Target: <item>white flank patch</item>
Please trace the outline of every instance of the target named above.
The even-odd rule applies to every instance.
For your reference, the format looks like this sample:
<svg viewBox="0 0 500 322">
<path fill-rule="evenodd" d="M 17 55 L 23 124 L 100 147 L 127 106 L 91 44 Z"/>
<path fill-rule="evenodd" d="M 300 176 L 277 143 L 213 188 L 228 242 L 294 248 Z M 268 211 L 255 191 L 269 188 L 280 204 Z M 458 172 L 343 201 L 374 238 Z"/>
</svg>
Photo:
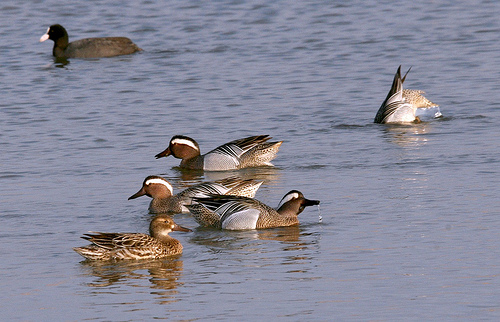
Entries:
<svg viewBox="0 0 500 322">
<path fill-rule="evenodd" d="M 145 182 L 145 185 L 156 184 L 161 184 L 165 186 L 169 189 L 171 194 L 173 194 L 173 189 L 171 185 L 165 180 L 158 178 L 152 178 L 154 179 L 150 179 Z"/>
<path fill-rule="evenodd" d="M 185 139 L 181 139 L 177 138 L 171 141 L 172 144 L 180 144 L 187 145 L 191 147 L 196 150 L 198 150 L 198 148 L 192 141 Z"/>
</svg>

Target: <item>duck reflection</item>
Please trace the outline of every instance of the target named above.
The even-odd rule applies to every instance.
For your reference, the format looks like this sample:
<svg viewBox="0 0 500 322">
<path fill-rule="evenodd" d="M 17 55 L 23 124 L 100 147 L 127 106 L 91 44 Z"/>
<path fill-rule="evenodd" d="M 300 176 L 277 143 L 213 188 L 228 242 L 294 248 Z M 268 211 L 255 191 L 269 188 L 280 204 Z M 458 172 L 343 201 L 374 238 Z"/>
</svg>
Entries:
<svg viewBox="0 0 500 322">
<path fill-rule="evenodd" d="M 384 128 L 385 136 L 390 142 L 402 147 L 408 147 L 421 146 L 426 144 L 428 140 L 427 134 L 429 134 L 433 127 L 428 123 L 420 123 L 418 124 L 405 125 L 397 124 L 393 125 L 389 125 Z"/>
<path fill-rule="evenodd" d="M 94 281 L 87 283 L 88 287 L 101 288 L 105 287 L 109 291 L 107 287 L 118 284 L 127 284 L 131 286 L 139 286 L 147 278 L 151 284 L 151 288 L 156 289 L 161 289 L 168 292 L 155 292 L 161 295 L 163 301 L 170 302 L 175 300 L 172 296 L 177 293 L 176 288 L 182 284 L 181 280 L 183 268 L 183 261 L 179 259 L 180 255 L 171 257 L 167 259 L 146 261 L 127 260 L 117 261 L 94 261 L 86 260 L 81 262 L 82 267 L 84 274 L 95 277 Z"/>
<path fill-rule="evenodd" d="M 197 232 L 190 240 L 191 243 L 202 245 L 216 252 L 220 252 L 222 250 L 250 250 L 255 248 L 259 244 L 258 241 L 267 240 L 273 240 L 287 244 L 292 243 L 293 248 L 300 244 L 302 248 L 308 242 L 301 242 L 301 233 L 303 233 L 299 225 L 292 226 L 266 229 L 254 230 L 230 231 L 210 228 L 198 227 Z"/>
<path fill-rule="evenodd" d="M 272 240 L 284 242 L 292 242 L 299 241 L 301 231 L 299 225 L 294 225 L 296 226 L 281 227 L 273 229 L 263 229 L 257 231 L 259 239 L 264 240 Z"/>
</svg>

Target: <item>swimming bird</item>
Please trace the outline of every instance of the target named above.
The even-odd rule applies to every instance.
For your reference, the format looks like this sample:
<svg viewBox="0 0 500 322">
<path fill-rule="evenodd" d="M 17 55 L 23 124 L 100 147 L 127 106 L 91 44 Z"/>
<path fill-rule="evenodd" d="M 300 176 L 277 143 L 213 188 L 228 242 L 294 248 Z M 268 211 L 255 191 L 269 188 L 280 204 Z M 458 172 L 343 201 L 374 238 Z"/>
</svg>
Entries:
<svg viewBox="0 0 500 322">
<path fill-rule="evenodd" d="M 249 179 L 244 180 L 237 177 L 232 177 L 212 182 L 207 182 L 195 185 L 173 196 L 173 190 L 171 185 L 166 179 L 159 176 L 148 176 L 144 181 L 141 189 L 136 193 L 127 199 L 129 200 L 137 198 L 141 196 L 146 195 L 152 198 L 149 207 L 149 213 L 190 213 L 186 206 L 191 205 L 194 197 L 206 197 L 212 194 L 218 194 L 222 195 L 226 194 L 250 197 L 254 197 L 256 192 L 264 181 Z"/>
<path fill-rule="evenodd" d="M 139 233 L 107 233 L 97 232 L 86 234 L 82 238 L 91 242 L 88 246 L 72 248 L 78 253 L 84 257 L 91 260 L 145 259 L 157 259 L 173 255 L 181 254 L 183 247 L 179 241 L 168 235 L 171 231 L 191 231 L 190 229 L 177 225 L 168 215 L 158 215 L 150 222 L 150 235 Z"/>
<path fill-rule="evenodd" d="M 193 139 L 188 136 L 177 135 L 171 138 L 168 148 L 155 156 L 157 159 L 171 155 L 182 160 L 180 164 L 180 168 L 191 169 L 195 169 L 209 171 L 221 171 L 241 169 L 249 167 L 266 166 L 274 166 L 269 162 L 274 159 L 283 141 L 273 142 L 267 142 L 271 137 L 264 135 L 253 136 L 232 141 L 220 146 L 205 154 L 201 155 L 198 143 Z"/>
<path fill-rule="evenodd" d="M 40 43 L 49 39 L 54 40 L 53 56 L 60 58 L 91 58 L 108 57 L 131 54 L 142 50 L 128 38 L 124 37 L 112 37 L 88 38 L 74 41 L 69 44 L 69 39 L 68 34 L 65 28 L 59 24 L 55 24 L 50 26 L 45 34 L 40 39 Z"/>
<path fill-rule="evenodd" d="M 300 191 L 295 190 L 291 190 L 281 200 L 276 210 L 255 199 L 243 197 L 223 195 L 224 196 L 212 196 L 208 198 L 194 198 L 199 203 L 188 206 L 188 208 L 195 219 L 201 226 L 219 228 L 230 230 L 239 230 L 258 229 L 290 226 L 299 224 L 298 216 L 307 206 L 318 205 L 320 201 L 306 199 Z"/>
<path fill-rule="evenodd" d="M 402 79 L 401 76 L 401 67 L 400 65 L 394 77 L 394 78 L 391 88 L 386 98 L 379 109 L 374 120 L 375 123 L 403 123 L 420 122 L 419 117 L 415 115 L 417 108 L 437 107 L 437 104 L 433 103 L 423 96 L 425 92 L 418 90 L 403 89 L 403 84 L 407 75 L 411 68 L 406 73 Z"/>
</svg>

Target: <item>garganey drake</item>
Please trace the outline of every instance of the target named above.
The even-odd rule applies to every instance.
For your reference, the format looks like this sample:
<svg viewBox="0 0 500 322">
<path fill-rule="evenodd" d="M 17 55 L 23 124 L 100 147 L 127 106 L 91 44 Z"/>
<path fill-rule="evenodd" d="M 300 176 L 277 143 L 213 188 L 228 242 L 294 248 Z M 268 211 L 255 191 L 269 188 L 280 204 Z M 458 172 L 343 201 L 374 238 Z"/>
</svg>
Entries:
<svg viewBox="0 0 500 322">
<path fill-rule="evenodd" d="M 249 167 L 268 166 L 274 166 L 269 162 L 274 159 L 283 141 L 271 142 L 266 142 L 272 138 L 266 135 L 253 136 L 232 141 L 220 146 L 205 154 L 201 155 L 198 143 L 193 139 L 186 136 L 178 135 L 171 138 L 168 148 L 155 156 L 157 159 L 171 155 L 182 160 L 180 164 L 180 168 L 210 171 L 223 171 L 240 169 Z"/>
<path fill-rule="evenodd" d="M 394 77 L 394 78 L 391 88 L 386 98 L 379 109 L 374 120 L 375 123 L 409 123 L 413 122 L 417 123 L 421 121 L 416 114 L 417 108 L 421 108 L 438 107 L 438 105 L 430 101 L 422 95 L 425 91 L 417 90 L 403 89 L 403 84 L 407 75 L 411 68 L 406 73 L 402 79 L 401 76 L 401 67 L 400 65 Z"/>
<path fill-rule="evenodd" d="M 192 204 L 194 197 L 207 197 L 210 195 L 232 195 L 243 196 L 253 198 L 263 181 L 259 180 L 249 179 L 244 180 L 237 177 L 232 177 L 212 182 L 206 182 L 192 186 L 174 196 L 172 186 L 165 178 L 158 176 L 147 176 L 144 181 L 142 188 L 128 199 L 134 199 L 146 195 L 152 198 L 149 207 L 149 212 L 154 214 L 165 213 L 190 213 L 186 206 Z"/>
<path fill-rule="evenodd" d="M 181 254 L 183 247 L 179 241 L 168 235 L 171 231 L 191 231 L 190 229 L 177 225 L 168 215 L 158 215 L 150 222 L 150 235 L 139 233 L 107 233 L 97 232 L 85 234 L 82 238 L 93 243 L 87 246 L 72 248 L 78 253 L 84 257 L 91 260 L 111 260 L 132 259 L 136 260 L 141 259 L 159 259 L 169 256 Z"/>
<path fill-rule="evenodd" d="M 188 206 L 189 209 L 194 218 L 201 226 L 219 228 L 231 230 L 240 230 L 259 229 L 299 225 L 298 216 L 307 206 L 318 205 L 320 201 L 306 199 L 300 191 L 292 190 L 285 195 L 280 202 L 277 210 L 272 208 L 257 200 L 251 198 L 232 196 L 212 196 L 208 198 L 194 198 L 199 203 Z"/>
</svg>

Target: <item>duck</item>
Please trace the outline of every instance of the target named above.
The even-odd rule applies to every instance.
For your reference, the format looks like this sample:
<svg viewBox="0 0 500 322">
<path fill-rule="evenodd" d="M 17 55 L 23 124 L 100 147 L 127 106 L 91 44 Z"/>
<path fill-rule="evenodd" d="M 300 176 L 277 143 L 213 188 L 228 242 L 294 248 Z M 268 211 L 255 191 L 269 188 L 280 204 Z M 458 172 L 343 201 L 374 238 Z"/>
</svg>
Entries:
<svg viewBox="0 0 500 322">
<path fill-rule="evenodd" d="M 390 90 L 386 98 L 379 109 L 374 119 L 374 123 L 418 123 L 422 120 L 415 114 L 418 108 L 438 107 L 438 105 L 430 101 L 423 94 L 426 92 L 419 90 L 403 89 L 403 84 L 411 68 L 411 66 L 403 77 L 401 77 L 401 64 L 396 73 Z"/>
<path fill-rule="evenodd" d="M 91 242 L 92 244 L 82 247 L 73 247 L 74 251 L 89 260 L 120 260 L 129 259 L 133 260 L 148 259 L 158 259 L 170 256 L 177 255 L 182 253 L 183 247 L 180 242 L 168 234 L 173 231 L 183 231 L 187 232 L 191 231 L 190 229 L 177 225 L 171 217 L 163 214 L 153 218 L 149 226 L 150 235 L 139 233 L 112 233 L 96 232 L 85 234 L 82 238 Z"/>
<path fill-rule="evenodd" d="M 270 228 L 291 226 L 299 224 L 298 216 L 306 207 L 314 205 L 319 205 L 320 201 L 306 199 L 300 191 L 296 190 L 291 190 L 282 198 L 277 208 L 275 209 L 255 199 L 245 197 L 224 195 L 215 195 L 205 198 L 194 198 L 198 203 L 187 206 L 196 221 L 203 227 L 210 227 L 229 230 L 245 230 Z"/>
<path fill-rule="evenodd" d="M 149 207 L 149 212 L 154 214 L 165 213 L 190 213 L 186 206 L 192 204 L 194 197 L 206 197 L 210 194 L 218 194 L 222 195 L 227 194 L 242 196 L 253 198 L 264 181 L 260 180 L 248 179 L 244 180 L 237 177 L 233 177 L 211 182 L 206 182 L 192 186 L 175 195 L 173 193 L 172 185 L 164 178 L 156 175 L 152 175 L 145 178 L 141 189 L 136 193 L 128 198 L 128 200 L 134 199 L 144 195 L 146 195 L 152 198 Z"/>
<path fill-rule="evenodd" d="M 267 142 L 272 138 L 268 135 L 261 135 L 253 136 L 232 141 L 222 145 L 203 155 L 201 155 L 198 143 L 193 139 L 189 137 L 181 135 L 176 135 L 171 138 L 168 148 L 156 155 L 156 159 L 171 155 L 181 160 L 180 167 L 184 169 L 211 171 L 220 171 L 235 170 L 249 167 L 268 166 L 274 166 L 270 161 L 274 159 L 283 141 L 271 142 Z"/>
<path fill-rule="evenodd" d="M 53 54 L 56 58 L 93 58 L 110 57 L 130 54 L 143 50 L 126 37 L 113 37 L 87 38 L 74 41 L 70 43 L 67 31 L 61 24 L 54 24 L 49 27 L 44 35 L 40 39 L 40 43 L 50 39 L 54 41 Z"/>
</svg>

